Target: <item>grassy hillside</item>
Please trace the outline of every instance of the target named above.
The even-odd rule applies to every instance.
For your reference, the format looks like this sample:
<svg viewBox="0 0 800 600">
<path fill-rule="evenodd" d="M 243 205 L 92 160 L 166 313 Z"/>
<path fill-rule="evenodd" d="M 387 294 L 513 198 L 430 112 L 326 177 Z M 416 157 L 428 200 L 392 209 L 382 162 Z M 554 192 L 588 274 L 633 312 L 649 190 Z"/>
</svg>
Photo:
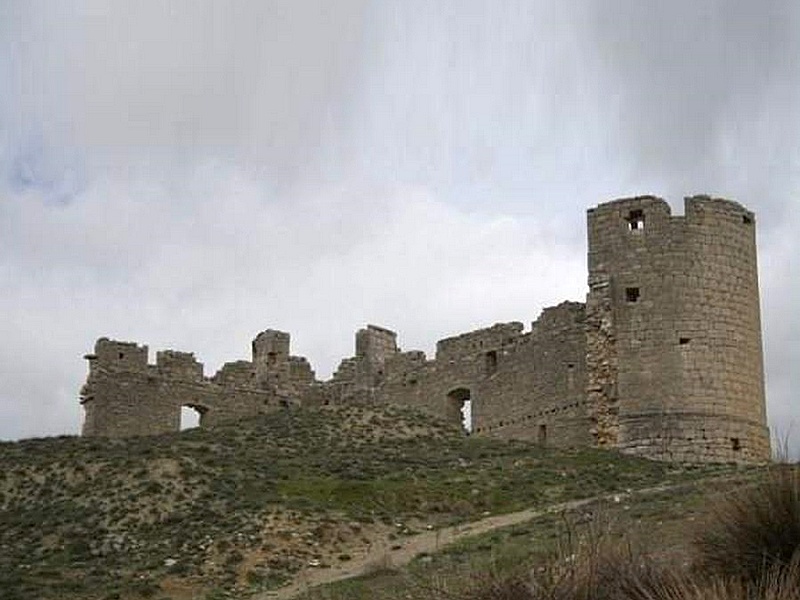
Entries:
<svg viewBox="0 0 800 600">
<path fill-rule="evenodd" d="M 359 578 L 317 588 L 299 598 L 306 600 L 397 600 L 401 598 L 424 598 L 428 600 L 797 600 L 800 596 L 800 466 L 779 465 L 676 486 L 659 492 L 613 496 L 564 512 L 546 514 L 522 524 L 475 537 L 433 555 L 422 556 L 405 569 L 384 568 Z"/>
<path fill-rule="evenodd" d="M 252 592 L 278 587 L 302 570 L 346 562 L 377 538 L 408 536 L 422 530 L 534 506 L 705 476 L 714 469 L 685 469 L 594 450 L 557 452 L 526 444 L 466 437 L 458 430 L 414 411 L 352 407 L 283 412 L 212 429 L 125 440 L 54 438 L 0 444 L 0 598 L 196 598 L 243 597 Z"/>
</svg>

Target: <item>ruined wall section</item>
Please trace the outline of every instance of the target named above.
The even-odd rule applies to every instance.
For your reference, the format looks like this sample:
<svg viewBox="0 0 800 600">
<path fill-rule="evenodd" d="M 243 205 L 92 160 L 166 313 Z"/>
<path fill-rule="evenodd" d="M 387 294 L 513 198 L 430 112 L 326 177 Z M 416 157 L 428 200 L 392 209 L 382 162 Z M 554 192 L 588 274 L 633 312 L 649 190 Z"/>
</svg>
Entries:
<svg viewBox="0 0 800 600">
<path fill-rule="evenodd" d="M 420 351 L 397 354 L 387 364 L 387 379 L 377 392 L 380 401 L 413 406 L 456 423 L 461 423 L 463 403 L 468 400 L 471 406 L 473 434 L 532 440 L 545 444 L 565 446 L 589 444 L 585 394 L 585 353 L 584 308 L 582 303 L 567 302 L 546 309 L 527 334 L 520 322 L 503 323 L 442 340 L 438 343 L 435 359 L 428 361 Z"/>
<path fill-rule="evenodd" d="M 386 364 L 400 352 L 396 341 L 397 335 L 394 331 L 375 325 L 367 325 L 367 327 L 357 331 L 355 338 L 355 356 L 343 359 L 329 383 L 328 401 L 337 403 L 345 401 L 352 402 L 369 402 L 375 400 L 375 391 L 386 379 Z"/>
<path fill-rule="evenodd" d="M 534 440 L 544 445 L 563 446 L 580 446 L 590 444 L 586 402 L 586 365 L 585 308 L 582 303 L 565 302 L 557 306 L 544 309 L 538 320 L 533 322 L 530 332 L 519 337 L 514 344 L 503 348 L 498 361 L 497 370 L 479 384 L 479 418 L 476 422 L 476 433 L 501 437 Z"/>
<path fill-rule="evenodd" d="M 609 276 L 603 272 L 590 279 L 586 308 L 586 399 L 592 445 L 603 448 L 616 448 L 619 438 L 619 410 L 617 389 L 618 369 L 613 314 L 614 307 Z"/>
<path fill-rule="evenodd" d="M 158 386 L 155 375 L 148 364 L 148 347 L 133 343 L 112 341 L 107 338 L 100 338 L 95 345 L 94 352 L 85 356 L 89 363 L 89 374 L 81 392 L 81 401 L 85 413 L 82 435 L 105 435 L 115 437 L 127 435 L 146 435 L 153 430 L 161 432 L 164 423 L 169 421 L 170 415 L 154 400 L 157 394 Z"/>
<path fill-rule="evenodd" d="M 462 409 L 465 401 L 469 401 L 472 408 L 472 425 L 474 430 L 480 420 L 480 384 L 498 369 L 504 348 L 511 346 L 522 335 L 523 323 L 514 322 L 500 324 L 438 341 L 435 360 L 428 360 L 422 351 L 398 352 L 391 355 L 385 362 L 385 378 L 375 391 L 376 401 L 415 407 L 450 421 L 455 424 L 462 424 Z"/>
<path fill-rule="evenodd" d="M 521 322 L 497 323 L 492 326 L 441 340 L 437 343 L 435 359 L 429 367 L 431 371 L 424 393 L 424 400 L 431 405 L 433 410 L 454 423 L 460 423 L 462 419 L 462 408 L 465 401 L 469 399 L 471 414 L 471 429 L 476 433 L 485 426 L 494 411 L 485 393 L 484 384 L 489 378 L 511 372 L 510 365 L 506 360 L 506 355 L 523 336 L 524 326 Z"/>
<path fill-rule="evenodd" d="M 753 215 L 734 202 L 701 196 L 686 199 L 686 216 L 672 216 L 666 201 L 647 196 L 609 202 L 589 211 L 589 306 L 592 313 L 588 335 L 592 376 L 588 393 L 592 402 L 596 444 L 615 444 L 625 451 L 654 458 L 694 461 L 746 461 L 768 459 L 769 447 L 765 418 Z"/>
<path fill-rule="evenodd" d="M 200 425 L 207 426 L 277 410 L 291 402 L 300 403 L 305 389 L 296 390 L 293 386 L 312 388 L 313 373 L 305 359 L 288 356 L 288 335 L 280 336 L 270 335 L 268 346 L 271 352 L 273 342 L 286 343 L 287 355 L 272 363 L 272 358 L 258 354 L 257 358 L 263 362 L 238 361 L 226 364 L 211 378 L 204 377 L 203 366 L 191 353 L 168 350 L 157 352 L 156 364 L 148 364 L 148 348 L 134 343 L 113 341 L 103 337 L 97 341 L 94 353 L 86 356 L 89 361 L 89 375 L 80 395 L 85 412 L 82 435 L 114 437 L 161 434 L 180 430 L 181 407 L 191 407 L 200 414 Z M 261 351 L 262 338 L 257 345 Z"/>
</svg>

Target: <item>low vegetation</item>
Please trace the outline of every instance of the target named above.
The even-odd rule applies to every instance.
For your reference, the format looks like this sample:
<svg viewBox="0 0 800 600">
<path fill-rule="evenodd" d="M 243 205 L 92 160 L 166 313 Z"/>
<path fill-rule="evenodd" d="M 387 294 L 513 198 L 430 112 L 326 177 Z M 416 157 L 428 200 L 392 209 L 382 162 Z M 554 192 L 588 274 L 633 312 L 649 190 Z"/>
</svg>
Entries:
<svg viewBox="0 0 800 600">
<path fill-rule="evenodd" d="M 409 570 L 377 574 L 362 581 L 345 583 L 310 593 L 305 600 L 427 598 L 434 600 L 792 600 L 800 599 L 800 467 L 774 467 L 758 473 L 746 473 L 710 484 L 688 485 L 653 495 L 599 502 L 569 514 L 549 515 L 524 525 L 477 538 L 435 557 L 436 566 L 417 564 Z M 448 560 L 448 555 L 460 556 L 461 561 Z"/>
<path fill-rule="evenodd" d="M 239 597 L 280 586 L 304 569 L 344 563 L 378 537 L 409 536 L 419 531 L 515 510 L 625 490 L 698 479 L 718 472 L 713 469 L 685 469 L 595 450 L 551 451 L 530 444 L 467 437 L 458 429 L 414 411 L 351 407 L 330 409 L 286 411 L 212 429 L 123 440 L 55 438 L 0 443 L 0 599 L 20 598 L 99 599 Z"/>
</svg>

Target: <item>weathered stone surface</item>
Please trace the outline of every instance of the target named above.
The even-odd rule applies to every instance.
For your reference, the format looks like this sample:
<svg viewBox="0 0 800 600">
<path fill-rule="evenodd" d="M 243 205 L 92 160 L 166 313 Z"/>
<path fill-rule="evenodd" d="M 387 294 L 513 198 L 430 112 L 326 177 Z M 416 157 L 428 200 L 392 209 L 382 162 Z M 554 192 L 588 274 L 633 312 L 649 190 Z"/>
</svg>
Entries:
<svg viewBox="0 0 800 600">
<path fill-rule="evenodd" d="M 230 362 L 209 378 L 190 352 L 159 351 L 155 365 L 148 364 L 148 347 L 101 338 L 96 345 L 82 399 L 85 410 L 84 435 L 121 436 L 154 434 L 178 429 L 182 405 L 197 408 L 205 425 L 299 404 L 319 405 L 348 402 L 394 403 L 412 406 L 460 423 L 465 403 L 472 407 L 468 428 L 473 434 L 529 439 L 556 446 L 595 445 L 664 460 L 754 462 L 768 459 L 770 452 L 765 407 L 754 215 L 735 202 L 703 196 L 686 198 L 684 216 L 673 216 L 667 203 L 651 195 L 608 202 L 588 211 L 589 287 L 586 304 L 570 301 L 544 310 L 528 331 L 518 322 L 500 324 L 439 341 L 432 360 L 419 351 L 402 352 L 394 332 L 371 324 L 356 333 L 355 356 L 345 359 L 328 382 L 317 381 L 307 359 L 290 355 L 290 334 L 273 330 L 262 331 L 252 343 L 252 361 Z"/>
</svg>

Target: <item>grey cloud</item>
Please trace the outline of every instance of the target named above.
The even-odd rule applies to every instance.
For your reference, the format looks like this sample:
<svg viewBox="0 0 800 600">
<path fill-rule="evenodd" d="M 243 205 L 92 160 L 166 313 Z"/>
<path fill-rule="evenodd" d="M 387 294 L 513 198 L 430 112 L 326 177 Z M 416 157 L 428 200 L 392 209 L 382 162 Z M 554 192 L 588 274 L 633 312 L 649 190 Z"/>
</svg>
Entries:
<svg viewBox="0 0 800 600">
<path fill-rule="evenodd" d="M 681 195 L 708 191 L 735 198 L 758 212 L 769 399 L 774 424 L 797 418 L 798 320 L 789 299 L 800 296 L 796 276 L 800 119 L 800 58 L 797 3 L 724 1 L 416 2 L 148 2 L 7 2 L 0 4 L 0 277 L 3 288 L 0 356 L 11 369 L 0 377 L 1 437 L 59 432 L 80 422 L 76 396 L 85 368 L 80 357 L 100 334 L 196 351 L 211 368 L 244 355 L 255 331 L 268 325 L 291 330 L 297 353 L 306 354 L 324 375 L 351 349 L 353 330 L 371 320 L 399 329 L 402 346 L 428 349 L 441 336 L 501 320 L 533 320 L 542 305 L 581 297 L 585 289 L 584 209 L 611 197 L 644 192 L 665 195 L 678 210 Z"/>
<path fill-rule="evenodd" d="M 796 138 L 785 134 L 786 128 L 797 133 L 800 86 L 796 85 L 800 70 L 800 10 L 796 3 L 786 0 L 761 2 L 710 0 L 661 3 L 621 0 L 594 4 L 589 22 L 591 35 L 589 51 L 598 53 L 593 65 L 604 73 L 603 90 L 608 101 L 610 123 L 622 137 L 622 150 L 635 170 L 670 180 L 668 184 L 679 192 L 690 186 L 706 185 L 720 191 L 733 190 L 755 199 L 759 206 L 785 211 L 790 207 L 786 187 L 792 160 L 797 158 Z M 747 172 L 743 178 L 737 171 Z"/>
<path fill-rule="evenodd" d="M 54 152 L 86 152 L 105 169 L 112 158 L 124 163 L 142 163 L 151 175 L 160 167 L 171 169 L 197 158 L 222 156 L 264 171 L 276 182 L 297 176 L 317 152 L 321 129 L 331 119 L 336 120 L 343 96 L 361 71 L 359 47 L 367 2 L 360 0 L 330 3 L 319 0 L 227 3 L 213 0 L 131 3 L 115 0 L 109 2 L 33 3 L 23 8 L 21 3 L 7 6 L 3 67 L 10 90 L 6 116 L 21 137 L 39 134 L 42 128 Z"/>
</svg>

